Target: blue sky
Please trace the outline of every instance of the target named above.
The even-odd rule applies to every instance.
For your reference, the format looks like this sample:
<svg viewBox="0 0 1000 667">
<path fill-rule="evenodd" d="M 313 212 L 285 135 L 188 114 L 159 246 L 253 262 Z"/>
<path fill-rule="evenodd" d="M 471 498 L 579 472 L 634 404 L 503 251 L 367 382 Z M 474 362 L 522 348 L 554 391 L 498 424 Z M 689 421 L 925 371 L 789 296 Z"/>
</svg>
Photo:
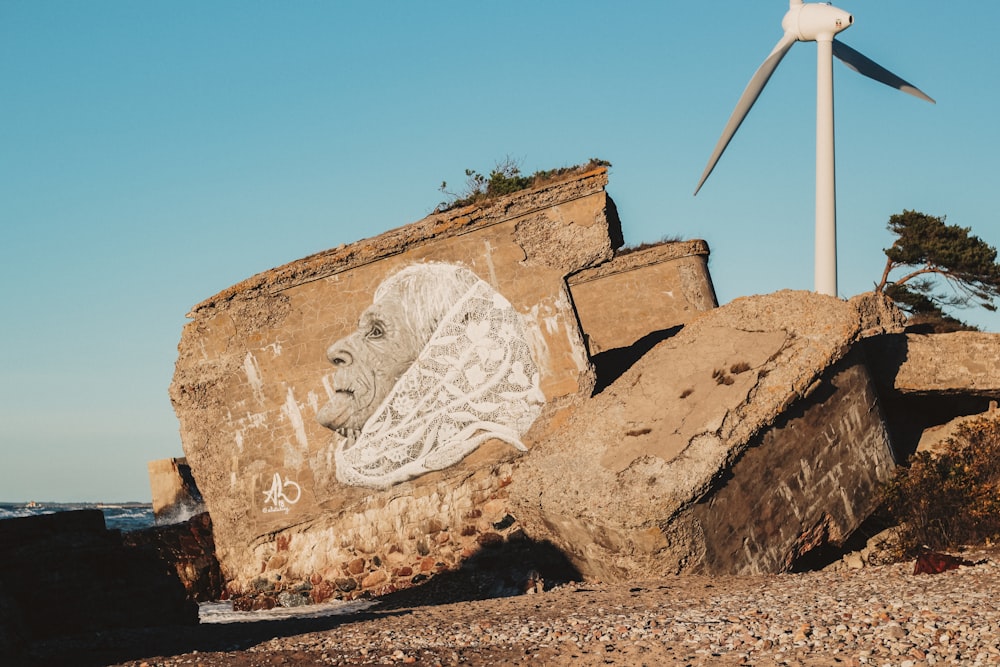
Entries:
<svg viewBox="0 0 1000 667">
<path fill-rule="evenodd" d="M 713 252 L 710 265 L 720 301 L 786 288 L 812 289 L 814 193 L 815 44 L 798 44 L 790 51 L 697 199 L 691 193 L 746 81 L 780 38 L 784 0 L 693 2 L 115 2 L 4 1 L 0 6 L 0 360 L 0 500 L 148 500 L 147 460 L 183 455 L 167 391 L 185 315 L 193 304 L 259 271 L 420 219 L 441 200 L 440 182 L 461 187 L 466 167 L 486 171 L 508 155 L 529 172 L 602 158 L 613 163 L 608 190 L 618 205 L 628 244 L 676 235 L 707 240 Z M 934 106 L 877 84 L 835 63 L 840 291 L 844 297 L 871 289 L 883 268 L 888 216 L 908 207 L 947 218 L 1000 245 L 996 213 L 1000 52 L 991 29 L 1000 23 L 1000 5 L 915 0 L 841 1 L 856 22 L 840 39 L 937 98 Z M 1000 316 L 970 310 L 959 315 L 991 331 L 1000 331 Z"/>
</svg>

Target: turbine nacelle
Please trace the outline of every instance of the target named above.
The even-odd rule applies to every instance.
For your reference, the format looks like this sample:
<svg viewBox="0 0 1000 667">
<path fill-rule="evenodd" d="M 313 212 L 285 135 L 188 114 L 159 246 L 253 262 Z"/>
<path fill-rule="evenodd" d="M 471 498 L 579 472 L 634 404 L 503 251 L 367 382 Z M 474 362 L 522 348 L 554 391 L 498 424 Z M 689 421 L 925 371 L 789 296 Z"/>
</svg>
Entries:
<svg viewBox="0 0 1000 667">
<path fill-rule="evenodd" d="M 838 33 L 849 27 L 853 22 L 853 15 L 832 5 L 812 3 L 792 2 L 790 8 L 784 17 L 781 24 L 786 35 L 792 35 L 799 41 L 830 41 Z"/>
</svg>

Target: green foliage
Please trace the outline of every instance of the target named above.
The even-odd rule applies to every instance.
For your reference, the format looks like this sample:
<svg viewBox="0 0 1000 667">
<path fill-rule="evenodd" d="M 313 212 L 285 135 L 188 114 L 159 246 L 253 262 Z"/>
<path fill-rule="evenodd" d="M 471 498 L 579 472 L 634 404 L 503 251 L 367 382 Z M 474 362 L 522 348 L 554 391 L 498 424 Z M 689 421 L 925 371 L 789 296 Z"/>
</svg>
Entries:
<svg viewBox="0 0 1000 667">
<path fill-rule="evenodd" d="M 439 213 L 455 208 L 483 203 L 489 200 L 557 180 L 564 176 L 577 173 L 582 173 L 598 167 L 610 167 L 611 163 L 594 157 L 587 163 L 575 166 L 535 172 L 531 177 L 522 175 L 517 161 L 508 156 L 502 161 L 498 162 L 487 176 L 471 169 L 465 169 L 466 181 L 463 193 L 448 192 L 447 182 L 442 182 L 439 190 L 451 198 L 447 201 L 440 202 L 434 211 Z"/>
<path fill-rule="evenodd" d="M 900 468 L 883 491 L 887 510 L 900 523 L 902 556 L 911 556 L 923 548 L 946 549 L 998 539 L 1000 535 L 1000 419 L 981 418 L 961 425 L 954 436 L 945 442 L 943 450 L 936 455 L 920 451 L 912 457 L 908 468 Z"/>
<path fill-rule="evenodd" d="M 937 320 L 948 324 L 962 326 L 961 322 L 946 315 L 943 308 L 952 307 L 964 308 L 975 306 L 996 310 L 993 300 L 1000 295 L 1000 266 L 997 262 L 997 250 L 974 235 L 970 234 L 970 229 L 946 224 L 944 216 L 933 216 L 909 210 L 890 216 L 888 228 L 897 238 L 891 247 L 884 250 L 887 260 L 882 279 L 876 288 L 890 296 L 904 311 L 927 320 Z M 891 272 L 906 267 L 910 272 L 890 281 Z M 950 293 L 941 290 L 941 282 L 941 278 L 950 289 Z"/>
</svg>

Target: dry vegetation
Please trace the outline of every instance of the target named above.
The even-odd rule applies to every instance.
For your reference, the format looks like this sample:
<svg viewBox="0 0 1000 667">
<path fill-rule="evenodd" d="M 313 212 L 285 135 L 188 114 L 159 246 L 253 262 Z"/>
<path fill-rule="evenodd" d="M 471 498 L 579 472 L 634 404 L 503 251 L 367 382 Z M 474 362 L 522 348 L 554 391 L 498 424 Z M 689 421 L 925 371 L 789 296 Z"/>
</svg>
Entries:
<svg viewBox="0 0 1000 667">
<path fill-rule="evenodd" d="M 911 459 L 908 467 L 900 468 L 885 490 L 886 508 L 901 527 L 901 555 L 910 556 L 927 549 L 938 550 L 951 549 L 970 544 L 991 544 L 1000 539 L 1000 420 L 985 417 L 962 425 L 939 453 L 918 452 Z"/>
<path fill-rule="evenodd" d="M 594 157 L 586 163 L 574 166 L 536 172 L 530 176 L 522 175 L 517 161 L 509 156 L 502 161 L 497 163 L 487 176 L 471 169 L 466 169 L 465 174 L 467 178 L 464 190 L 459 193 L 449 192 L 447 182 L 442 182 L 439 190 L 450 198 L 435 207 L 435 212 L 439 213 L 456 208 L 482 203 L 498 197 L 560 181 L 570 176 L 582 174 L 600 167 L 610 167 L 611 163 Z"/>
</svg>

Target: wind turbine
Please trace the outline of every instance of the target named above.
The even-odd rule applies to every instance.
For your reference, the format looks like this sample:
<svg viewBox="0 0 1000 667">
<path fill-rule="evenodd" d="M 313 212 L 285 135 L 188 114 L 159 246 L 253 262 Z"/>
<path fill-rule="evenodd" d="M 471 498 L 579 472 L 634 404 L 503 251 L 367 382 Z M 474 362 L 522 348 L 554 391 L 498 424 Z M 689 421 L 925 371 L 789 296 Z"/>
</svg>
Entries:
<svg viewBox="0 0 1000 667">
<path fill-rule="evenodd" d="M 709 176 L 727 146 L 784 56 L 797 41 L 813 41 L 817 42 L 817 94 L 815 292 L 837 296 L 836 212 L 832 59 L 834 55 L 855 71 L 884 84 L 933 103 L 933 98 L 833 37 L 853 24 L 853 15 L 826 3 L 805 3 L 800 0 L 790 0 L 789 9 L 782 20 L 783 36 L 751 79 L 739 100 L 719 140 L 695 191 L 695 196 Z"/>
</svg>

